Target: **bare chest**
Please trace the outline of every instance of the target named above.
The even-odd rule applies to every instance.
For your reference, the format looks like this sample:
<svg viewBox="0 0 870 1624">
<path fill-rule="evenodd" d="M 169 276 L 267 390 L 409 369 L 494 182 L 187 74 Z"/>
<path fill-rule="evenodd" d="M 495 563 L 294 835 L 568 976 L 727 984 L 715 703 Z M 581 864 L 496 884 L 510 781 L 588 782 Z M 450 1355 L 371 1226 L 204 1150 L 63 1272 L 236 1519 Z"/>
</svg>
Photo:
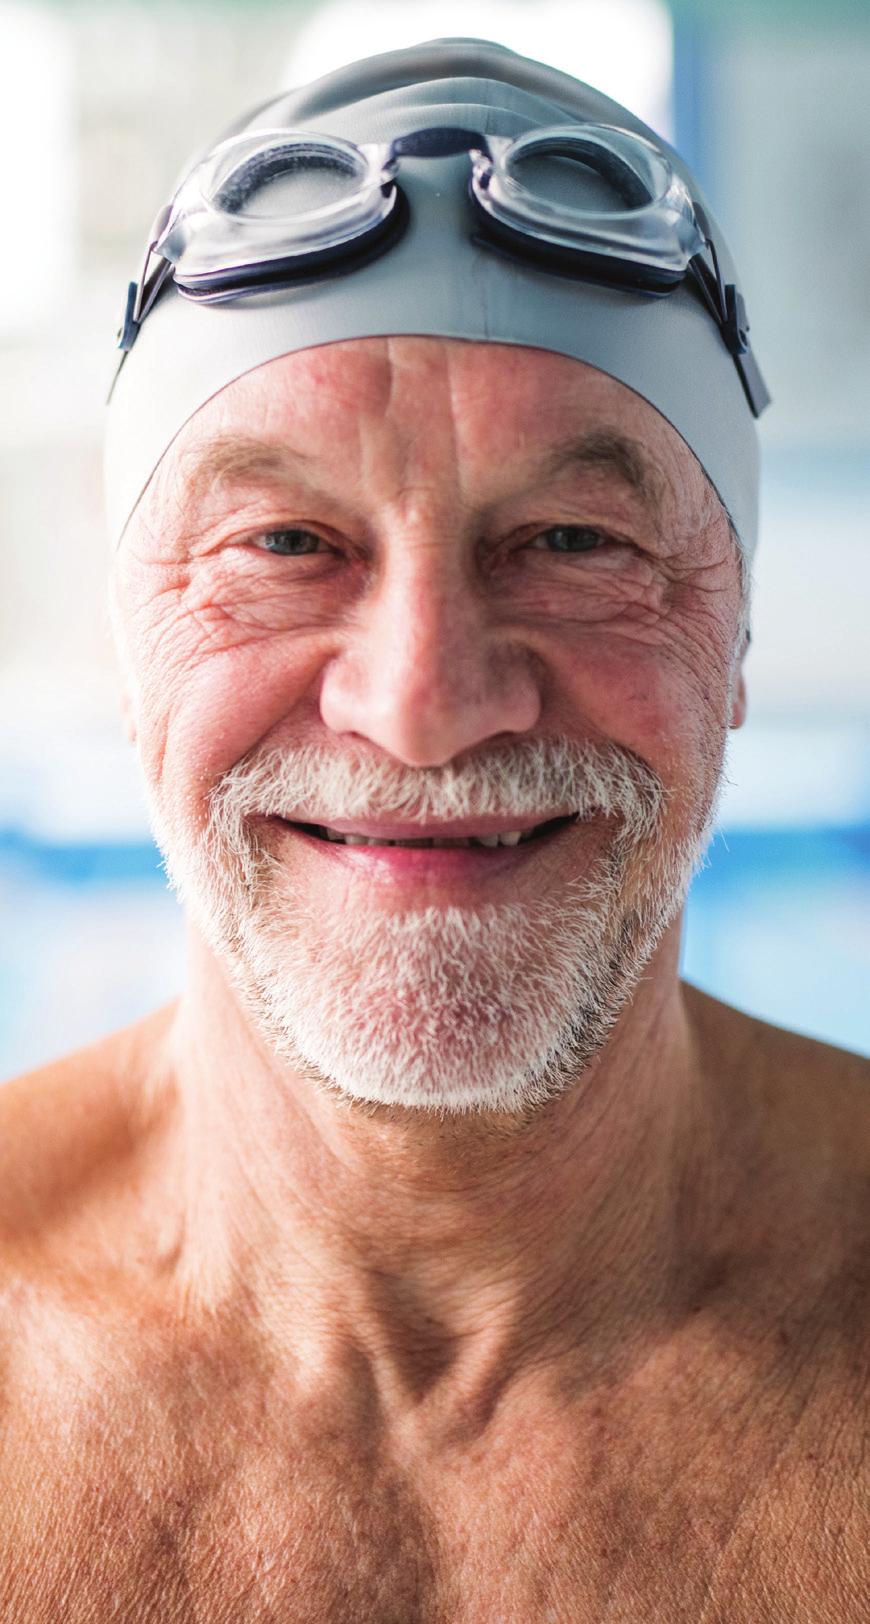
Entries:
<svg viewBox="0 0 870 1624">
<path fill-rule="evenodd" d="M 784 1432 L 777 1441 L 738 1415 L 718 1450 L 675 1401 L 647 1418 L 613 1408 L 556 1432 L 529 1414 L 477 1449 L 458 1448 L 415 1472 L 377 1437 L 360 1433 L 352 1440 L 330 1412 L 297 1414 L 283 1427 L 257 1416 L 250 1392 L 209 1412 L 203 1395 L 140 1392 L 135 1410 L 101 1402 L 94 1392 L 64 1412 L 52 1403 L 10 1422 L 4 1438 L 0 1564 L 1 1624 L 115 1624 L 327 1624 L 636 1624 L 647 1619 L 669 1624 L 777 1624 L 784 1618 L 822 1624 L 858 1619 L 868 1578 L 855 1513 L 857 1484 L 845 1464 L 820 1459 L 821 1441 Z"/>
</svg>

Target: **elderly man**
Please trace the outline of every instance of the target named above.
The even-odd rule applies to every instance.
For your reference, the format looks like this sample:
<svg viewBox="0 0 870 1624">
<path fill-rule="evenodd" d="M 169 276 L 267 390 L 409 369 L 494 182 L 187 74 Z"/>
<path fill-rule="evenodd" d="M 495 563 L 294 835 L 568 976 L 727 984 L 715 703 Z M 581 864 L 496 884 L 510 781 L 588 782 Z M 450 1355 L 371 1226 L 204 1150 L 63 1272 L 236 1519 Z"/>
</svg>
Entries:
<svg viewBox="0 0 870 1624">
<path fill-rule="evenodd" d="M 328 1624 L 855 1621 L 868 1615 L 865 1334 L 868 1067 L 856 1057 L 751 1019 L 679 982 L 680 909 L 712 826 L 728 730 L 740 726 L 757 483 L 755 418 L 767 403 L 728 249 L 686 166 L 629 113 L 569 77 L 482 42 L 449 40 L 356 63 L 251 114 L 195 166 L 159 218 L 125 313 L 106 453 L 114 625 L 156 836 L 190 921 L 189 981 L 178 1001 L 2 1091 L 3 1621 Z"/>
</svg>

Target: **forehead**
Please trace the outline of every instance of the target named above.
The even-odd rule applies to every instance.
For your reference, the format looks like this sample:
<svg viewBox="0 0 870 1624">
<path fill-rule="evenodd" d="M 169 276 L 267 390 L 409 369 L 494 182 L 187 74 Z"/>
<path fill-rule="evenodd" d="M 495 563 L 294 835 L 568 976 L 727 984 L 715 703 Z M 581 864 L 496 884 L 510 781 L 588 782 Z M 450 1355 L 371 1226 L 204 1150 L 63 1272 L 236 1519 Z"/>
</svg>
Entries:
<svg viewBox="0 0 870 1624">
<path fill-rule="evenodd" d="M 517 434 L 538 441 L 564 432 L 566 413 L 609 416 L 654 443 L 670 437 L 692 455 L 661 414 L 629 388 L 587 364 L 553 352 L 503 344 L 405 335 L 348 340 L 296 352 L 275 359 L 231 382 L 196 413 L 177 439 L 179 447 L 236 424 L 273 430 L 285 422 L 303 436 L 308 428 L 346 438 L 358 417 L 401 419 L 413 437 L 422 422 L 449 418 L 462 429 L 484 428 L 491 445 L 515 443 Z"/>
<path fill-rule="evenodd" d="M 188 421 L 163 459 L 153 495 L 157 498 L 168 480 L 173 500 L 195 498 L 203 486 L 215 496 L 218 485 L 269 479 L 269 457 L 256 459 L 257 441 L 271 452 L 299 454 L 300 465 L 333 470 L 338 478 L 363 478 L 373 493 L 382 482 L 433 486 L 458 476 L 484 500 L 506 482 L 524 478 L 525 468 L 539 472 L 550 449 L 591 442 L 594 451 L 585 463 L 591 474 L 653 489 L 657 504 L 678 498 L 680 505 L 709 510 L 711 489 L 693 453 L 661 414 L 627 386 L 585 363 L 549 351 L 495 343 L 404 335 L 342 341 L 281 356 L 231 382 Z"/>
</svg>

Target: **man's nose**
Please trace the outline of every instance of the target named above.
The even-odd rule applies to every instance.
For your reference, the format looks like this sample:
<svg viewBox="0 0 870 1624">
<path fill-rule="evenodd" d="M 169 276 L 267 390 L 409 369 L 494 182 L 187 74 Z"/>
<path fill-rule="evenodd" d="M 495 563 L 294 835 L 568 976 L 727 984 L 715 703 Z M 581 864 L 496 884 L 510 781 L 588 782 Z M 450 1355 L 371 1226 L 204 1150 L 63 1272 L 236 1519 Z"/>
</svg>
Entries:
<svg viewBox="0 0 870 1624">
<path fill-rule="evenodd" d="M 360 735 L 411 766 L 440 765 L 500 734 L 522 734 L 536 725 L 540 714 L 539 660 L 524 643 L 521 628 L 507 619 L 506 610 L 453 545 L 434 537 L 400 547 L 365 601 L 357 604 L 349 618 L 350 627 L 325 671 L 320 694 L 321 717 L 333 732 Z"/>
</svg>

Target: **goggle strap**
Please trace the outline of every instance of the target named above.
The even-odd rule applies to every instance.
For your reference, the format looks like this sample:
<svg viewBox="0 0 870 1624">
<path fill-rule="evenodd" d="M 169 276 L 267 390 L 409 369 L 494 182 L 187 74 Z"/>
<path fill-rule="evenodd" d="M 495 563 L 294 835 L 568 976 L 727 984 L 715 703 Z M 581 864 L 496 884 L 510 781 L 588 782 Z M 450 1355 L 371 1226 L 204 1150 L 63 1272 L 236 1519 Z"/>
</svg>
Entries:
<svg viewBox="0 0 870 1624">
<path fill-rule="evenodd" d="M 734 360 L 749 404 L 756 418 L 760 417 L 772 398 L 752 352 L 748 335 L 749 323 L 743 296 L 734 283 L 723 284 L 715 246 L 711 240 L 709 244 L 716 271 L 717 282 L 724 308 L 724 318 L 721 325 L 724 340 Z"/>
<path fill-rule="evenodd" d="M 760 416 L 772 399 L 751 349 L 747 349 L 746 354 L 734 355 L 735 362 L 749 404 L 756 418 Z"/>
<path fill-rule="evenodd" d="M 117 347 L 126 352 L 131 349 L 142 323 L 152 307 L 161 288 L 173 269 L 172 262 L 161 259 L 149 283 L 143 279 L 139 282 L 131 281 L 128 285 L 125 307 L 117 336 Z"/>
<path fill-rule="evenodd" d="M 174 269 L 172 262 L 161 258 L 160 263 L 156 269 L 147 288 L 143 285 L 141 290 L 142 296 L 141 310 L 138 319 L 139 326 L 151 309 L 161 288 Z"/>
<path fill-rule="evenodd" d="M 117 333 L 117 347 L 124 352 L 122 359 L 131 348 L 138 333 L 138 325 L 133 318 L 133 311 L 138 300 L 138 283 L 132 280 L 128 285 L 126 299 L 120 324 Z"/>
<path fill-rule="evenodd" d="M 723 328 L 728 324 L 729 316 L 727 296 L 721 272 L 717 251 L 712 237 L 706 236 L 706 244 L 713 265 L 718 306 L 718 318 Z"/>
<path fill-rule="evenodd" d="M 712 290 L 716 287 L 713 275 L 699 252 L 690 261 L 689 270 L 694 273 L 695 284 L 702 296 L 708 312 L 721 328 L 724 320 L 723 310 L 719 301 Z"/>
<path fill-rule="evenodd" d="M 160 264 L 151 280 L 147 285 L 148 266 L 156 244 L 168 223 L 172 210 L 172 203 L 162 205 L 155 219 L 149 234 L 139 279 L 129 283 L 121 322 L 117 334 L 117 346 L 126 354 L 132 347 L 142 322 L 152 306 L 159 290 L 172 268 L 171 263 L 160 257 Z"/>
<path fill-rule="evenodd" d="M 715 288 L 717 302 L 715 306 L 709 297 L 707 298 L 723 331 L 730 327 L 731 319 L 728 296 L 723 279 L 717 251 L 706 214 L 701 204 L 693 199 L 693 207 L 696 219 L 701 231 L 712 263 L 714 275 L 712 279 Z M 726 335 L 726 341 L 733 354 L 738 354 Z M 710 292 L 705 285 L 705 294 Z"/>
<path fill-rule="evenodd" d="M 172 212 L 172 203 L 166 203 L 159 210 L 149 233 L 141 273 L 138 284 L 139 292 L 132 313 L 132 320 L 139 325 L 147 312 L 142 306 L 148 267 L 151 256 L 167 225 Z"/>
<path fill-rule="evenodd" d="M 697 283 L 711 312 L 719 324 L 723 339 L 734 360 L 749 404 L 757 419 L 771 402 L 771 397 L 751 349 L 748 336 L 749 325 L 744 298 L 734 283 L 723 283 L 718 255 L 704 211 L 700 204 L 694 203 L 695 214 L 705 238 L 715 274 L 715 280 L 698 254 L 692 262 L 697 274 Z M 710 284 L 715 287 L 716 296 L 714 300 Z"/>
</svg>

